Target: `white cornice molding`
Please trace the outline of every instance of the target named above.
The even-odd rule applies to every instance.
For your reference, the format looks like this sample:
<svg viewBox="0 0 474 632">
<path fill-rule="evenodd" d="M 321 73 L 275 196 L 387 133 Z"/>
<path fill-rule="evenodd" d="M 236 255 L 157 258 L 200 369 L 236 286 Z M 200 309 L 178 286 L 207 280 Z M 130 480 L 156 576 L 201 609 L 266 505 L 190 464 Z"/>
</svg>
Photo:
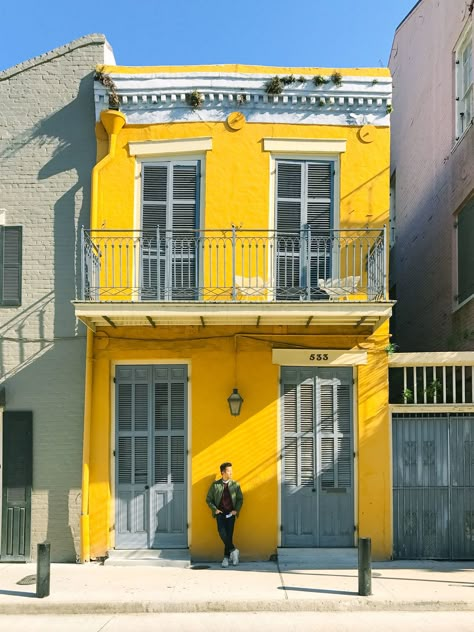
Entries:
<svg viewBox="0 0 474 632">
<path fill-rule="evenodd" d="M 281 95 L 270 95 L 265 92 L 265 83 L 274 75 L 235 73 L 177 73 L 137 74 L 110 73 L 110 77 L 115 82 L 121 109 L 127 115 L 128 124 L 206 121 L 224 121 L 230 112 L 240 110 L 244 113 L 248 122 L 343 125 L 362 125 L 368 123 L 378 126 L 389 126 L 390 122 L 387 110 L 391 103 L 391 77 L 353 76 L 343 77 L 343 84 L 338 88 L 332 82 L 317 87 L 313 84 L 312 77 L 305 74 L 306 82 L 285 87 Z M 95 82 L 94 87 L 97 119 L 102 109 L 108 108 L 108 98 L 106 90 L 102 84 Z M 202 97 L 201 107 L 194 109 L 187 103 L 187 96 L 194 91 L 198 91 Z"/>
<path fill-rule="evenodd" d="M 165 155 L 192 153 L 197 153 L 212 150 L 212 137 L 203 137 L 201 138 L 178 139 L 170 140 L 155 140 L 131 142 L 128 143 L 129 154 L 132 156 L 142 157 L 158 155 Z"/>
<path fill-rule="evenodd" d="M 264 151 L 279 153 L 290 153 L 294 154 L 298 153 L 325 154 L 339 154 L 345 152 L 347 141 L 343 139 L 288 139 L 264 138 L 263 143 Z"/>
</svg>

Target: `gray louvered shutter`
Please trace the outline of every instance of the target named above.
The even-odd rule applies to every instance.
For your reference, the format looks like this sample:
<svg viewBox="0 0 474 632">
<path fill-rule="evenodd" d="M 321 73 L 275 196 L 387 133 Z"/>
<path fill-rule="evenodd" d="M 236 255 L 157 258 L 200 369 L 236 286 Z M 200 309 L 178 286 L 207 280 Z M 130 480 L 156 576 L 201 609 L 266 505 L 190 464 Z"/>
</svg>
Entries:
<svg viewBox="0 0 474 632">
<path fill-rule="evenodd" d="M 314 458 L 314 380 L 308 380 L 300 384 L 284 383 L 283 388 L 284 445 L 284 484 L 298 487 L 305 486 L 313 486 L 315 469 Z"/>
<path fill-rule="evenodd" d="M 172 164 L 172 220 L 173 239 L 171 261 L 171 276 L 172 298 L 192 300 L 196 298 L 197 278 L 197 258 L 198 244 L 196 231 L 197 225 L 198 173 L 199 162 L 192 164 Z"/>
<path fill-rule="evenodd" d="M 150 396 L 149 375 L 151 370 L 147 367 L 118 367 L 116 377 L 117 381 L 116 396 L 117 416 L 116 445 L 117 488 L 116 511 L 116 548 L 145 548 L 148 543 L 149 515 L 148 496 L 147 492 L 150 478 L 149 435 Z"/>
<path fill-rule="evenodd" d="M 300 253 L 300 233 L 302 225 L 302 220 L 304 201 L 303 162 L 294 162 L 278 161 L 277 167 L 276 226 L 277 230 L 276 245 L 276 295 L 279 300 L 298 300 L 301 292 Z"/>
<path fill-rule="evenodd" d="M 141 298 L 147 300 L 159 300 L 163 298 L 165 283 L 165 251 L 164 246 L 165 232 L 167 228 L 167 220 L 169 167 L 168 163 L 157 164 L 144 164 L 142 170 L 142 261 L 141 284 Z M 157 228 L 159 228 L 160 238 L 160 244 L 157 244 Z"/>
<path fill-rule="evenodd" d="M 152 545 L 157 547 L 166 546 L 186 546 L 186 457 L 187 405 L 187 367 L 180 365 L 154 367 L 154 430 L 153 434 L 154 456 L 154 479 L 152 483 L 152 523 L 151 527 Z"/>
<path fill-rule="evenodd" d="M 1 267 L 0 280 L 0 304 L 7 306 L 16 306 L 21 304 L 22 255 L 22 226 L 0 226 L 0 263 Z"/>
<path fill-rule="evenodd" d="M 283 384 L 283 410 L 284 444 L 284 467 L 283 471 L 284 477 L 284 484 L 297 486 L 298 476 L 297 439 L 297 384 Z"/>
<path fill-rule="evenodd" d="M 166 162 L 143 165 L 142 176 L 142 219 L 143 241 L 142 297 L 149 300 L 176 299 L 191 299 L 195 297 L 197 282 L 197 251 L 195 230 L 198 226 L 199 162 Z M 157 227 L 160 234 L 160 244 L 157 245 Z"/>
<path fill-rule="evenodd" d="M 307 190 L 306 223 L 311 231 L 310 258 L 310 269 L 311 288 L 317 288 L 319 279 L 327 279 L 331 277 L 331 264 L 332 242 L 331 238 L 332 220 L 333 176 L 333 164 L 328 162 L 311 162 L 306 164 L 306 184 Z"/>
<path fill-rule="evenodd" d="M 300 485 L 303 486 L 313 487 L 315 476 L 315 467 L 314 458 L 315 454 L 314 445 L 314 380 L 310 379 L 299 385 L 300 395 L 300 432 L 301 436 L 300 441 Z"/>
<path fill-rule="evenodd" d="M 352 484 L 351 395 L 351 388 L 349 384 L 344 384 L 336 378 L 330 381 L 322 379 L 319 384 L 319 426 L 320 448 L 320 480 L 322 489 L 345 488 L 350 488 Z"/>
</svg>

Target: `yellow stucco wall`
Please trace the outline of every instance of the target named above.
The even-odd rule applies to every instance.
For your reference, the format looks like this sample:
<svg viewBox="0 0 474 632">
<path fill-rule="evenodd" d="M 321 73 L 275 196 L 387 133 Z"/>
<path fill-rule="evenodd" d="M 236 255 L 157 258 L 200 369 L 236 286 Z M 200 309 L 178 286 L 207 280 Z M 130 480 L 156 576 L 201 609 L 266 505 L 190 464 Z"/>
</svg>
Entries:
<svg viewBox="0 0 474 632">
<path fill-rule="evenodd" d="M 282 327 L 264 329 L 257 334 L 250 329 L 222 327 L 169 328 L 164 332 L 145 332 L 139 328 L 119 328 L 99 331 L 94 346 L 95 367 L 91 453 L 90 513 L 92 557 L 103 556 L 113 543 L 113 529 L 111 436 L 114 422 L 112 417 L 113 377 L 115 363 L 157 363 L 176 360 L 190 365 L 190 428 L 189 441 L 190 545 L 193 559 L 217 559 L 222 551 L 214 524 L 204 500 L 209 485 L 218 475 L 218 465 L 225 460 L 233 461 L 235 475 L 243 487 L 245 504 L 237 525 L 236 538 L 247 559 L 268 559 L 279 543 L 279 488 L 280 430 L 278 418 L 279 367 L 271 363 L 272 346 L 298 345 L 319 348 L 360 348 L 368 350 L 369 364 L 358 368 L 356 387 L 359 402 L 355 403 L 356 471 L 356 520 L 361 535 L 373 537 L 373 556 L 380 558 L 389 557 L 391 544 L 389 443 L 386 329 L 371 337 L 348 335 L 308 335 L 301 330 Z M 226 399 L 237 382 L 244 399 L 241 415 L 235 418 L 230 416 Z"/>
<path fill-rule="evenodd" d="M 113 543 L 114 531 L 112 451 L 114 426 L 112 408 L 114 363 L 154 363 L 179 360 L 190 364 L 190 516 L 190 545 L 193 559 L 218 559 L 222 548 L 204 500 L 209 484 L 218 474 L 218 464 L 227 459 L 234 463 L 234 473 L 244 489 L 245 505 L 236 527 L 236 541 L 248 559 L 265 559 L 275 552 L 279 536 L 279 421 L 278 416 L 279 368 L 271 362 L 272 345 L 298 344 L 315 348 L 367 348 L 369 361 L 357 371 L 355 411 L 357 447 L 356 472 L 356 521 L 361 536 L 371 536 L 374 557 L 385 558 L 391 555 L 391 491 L 389 437 L 387 358 L 388 328 L 386 323 L 373 336 L 363 329 L 328 333 L 315 327 L 258 329 L 229 327 L 105 328 L 96 333 L 94 345 L 89 507 L 90 521 L 91 557 L 102 557 Z M 118 136 L 116 156 L 99 173 L 96 228 L 129 229 L 133 226 L 136 201 L 136 161 L 128 152 L 128 142 L 136 141 L 212 137 L 212 149 L 205 156 L 203 227 L 268 228 L 273 205 L 270 195 L 270 154 L 263 150 L 263 138 L 347 139 L 347 150 L 340 157 L 340 226 L 352 227 L 380 227 L 389 221 L 389 128 L 376 128 L 374 142 L 365 144 L 359 139 L 359 127 L 247 123 L 240 131 L 231 131 L 225 123 L 203 122 L 125 126 Z M 245 399 L 240 417 L 230 417 L 226 399 L 236 384 Z M 130 72 L 187 71 L 196 69 L 104 67 L 105 72 Z M 235 66 L 224 69 L 245 72 L 302 72 L 306 70 Z M 106 156 L 108 144 L 104 128 L 97 124 L 98 160 Z M 387 76 L 386 69 L 370 69 L 370 75 Z M 369 75 L 368 69 L 355 69 L 350 74 Z"/>
<path fill-rule="evenodd" d="M 340 225 L 348 228 L 364 226 L 379 227 L 388 221 L 389 203 L 389 128 L 376 128 L 373 143 L 364 143 L 359 140 L 359 127 L 323 126 L 284 124 L 265 124 L 247 123 L 240 131 L 231 131 L 224 123 L 206 122 L 202 123 L 173 123 L 142 126 L 132 125 L 124 127 L 118 138 L 116 157 L 101 173 L 97 227 L 110 228 L 131 228 L 134 218 L 136 180 L 135 175 L 136 159 L 128 153 L 128 142 L 137 141 L 212 137 L 212 150 L 203 155 L 205 174 L 203 179 L 205 208 L 202 223 L 205 228 L 228 228 L 233 224 L 247 228 L 268 228 L 271 209 L 270 192 L 270 153 L 263 150 L 263 138 L 347 139 L 347 151 L 340 157 Z M 107 141 L 99 139 L 100 158 L 107 152 Z"/>
</svg>

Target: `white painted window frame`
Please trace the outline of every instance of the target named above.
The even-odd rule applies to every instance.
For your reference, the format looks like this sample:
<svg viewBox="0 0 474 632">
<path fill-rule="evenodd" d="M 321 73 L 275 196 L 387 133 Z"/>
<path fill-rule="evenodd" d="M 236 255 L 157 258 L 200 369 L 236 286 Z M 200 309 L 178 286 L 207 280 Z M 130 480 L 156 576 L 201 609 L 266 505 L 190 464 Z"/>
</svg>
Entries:
<svg viewBox="0 0 474 632">
<path fill-rule="evenodd" d="M 134 213 L 133 225 L 136 230 L 140 230 L 142 219 L 142 168 L 143 164 L 154 164 L 176 162 L 200 162 L 199 205 L 199 223 L 198 228 L 201 230 L 204 226 L 205 193 L 206 163 L 206 151 L 212 149 L 212 143 L 199 147 L 194 144 L 195 148 L 199 148 L 205 150 L 201 153 L 187 153 L 183 151 L 184 145 L 180 144 L 180 141 L 165 141 L 166 144 L 156 147 L 158 141 L 149 143 L 135 143 L 134 145 L 141 145 L 148 148 L 153 144 L 155 150 L 145 151 L 140 154 L 133 154 L 130 143 L 130 154 L 136 156 L 135 165 L 135 176 Z M 138 288 L 139 267 L 135 266 L 133 273 L 134 284 Z M 166 153 L 159 153 L 158 149 L 166 149 Z M 190 143 L 187 148 L 191 148 L 193 145 Z M 139 298 L 134 296 L 134 300 L 139 300 Z M 198 274 L 203 274 L 201 269 Z M 190 139 L 191 142 L 196 139 Z"/>
<path fill-rule="evenodd" d="M 455 133 L 456 141 L 460 139 L 473 124 L 474 116 L 474 86 L 473 63 L 473 35 L 472 22 L 470 21 L 465 27 L 455 47 L 454 52 L 455 72 L 454 70 L 455 86 Z M 465 53 L 470 50 L 467 60 L 465 58 Z"/>
<path fill-rule="evenodd" d="M 327 141 L 310 141 L 313 145 L 313 149 L 308 143 L 307 151 L 301 152 L 301 145 L 300 148 L 300 153 L 293 153 L 292 148 L 298 147 L 301 139 L 298 139 L 294 146 L 292 141 L 285 141 L 286 145 L 279 146 L 280 151 L 273 153 L 271 149 L 272 144 L 268 139 L 264 139 L 264 149 L 270 152 L 269 212 L 269 220 L 268 225 L 270 230 L 275 230 L 276 226 L 276 165 L 279 160 L 302 161 L 323 161 L 332 162 L 334 173 L 333 228 L 336 231 L 340 225 L 340 176 L 341 172 L 340 157 L 340 153 L 345 153 L 346 141 L 336 141 L 340 143 L 338 153 L 327 153 L 320 150 L 324 147 L 328 149 L 328 145 L 322 145 Z M 268 264 L 271 270 L 271 263 L 269 259 Z M 288 150 L 282 148 L 286 146 Z"/>
</svg>

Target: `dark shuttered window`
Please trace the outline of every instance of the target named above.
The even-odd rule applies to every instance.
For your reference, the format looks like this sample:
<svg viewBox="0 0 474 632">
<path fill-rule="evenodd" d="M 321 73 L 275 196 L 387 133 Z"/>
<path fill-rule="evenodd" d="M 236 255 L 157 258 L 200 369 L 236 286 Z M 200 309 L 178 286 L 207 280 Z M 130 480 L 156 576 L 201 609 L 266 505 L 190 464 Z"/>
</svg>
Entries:
<svg viewBox="0 0 474 632">
<path fill-rule="evenodd" d="M 197 282 L 197 236 L 195 231 L 199 226 L 199 161 L 170 161 L 172 162 L 147 163 L 142 166 L 142 225 L 144 245 L 144 252 L 142 276 L 142 300 L 194 299 Z M 157 249 L 157 237 L 159 233 L 160 242 Z"/>
<path fill-rule="evenodd" d="M 307 286 L 312 286 L 311 299 L 328 297 L 317 291 L 320 279 L 329 279 L 332 274 L 332 244 L 334 185 L 334 163 L 330 161 L 282 161 L 277 161 L 276 212 L 276 227 L 278 232 L 277 247 L 277 298 L 284 300 L 298 300 L 307 290 Z"/>
<path fill-rule="evenodd" d="M 467 299 L 474 294 L 474 250 L 473 246 L 474 240 L 474 197 L 460 212 L 458 216 L 457 232 L 458 254 L 458 302 L 460 303 Z"/>
<path fill-rule="evenodd" d="M 22 251 L 22 226 L 0 226 L 0 305 L 5 306 L 16 306 L 21 304 Z"/>
</svg>

